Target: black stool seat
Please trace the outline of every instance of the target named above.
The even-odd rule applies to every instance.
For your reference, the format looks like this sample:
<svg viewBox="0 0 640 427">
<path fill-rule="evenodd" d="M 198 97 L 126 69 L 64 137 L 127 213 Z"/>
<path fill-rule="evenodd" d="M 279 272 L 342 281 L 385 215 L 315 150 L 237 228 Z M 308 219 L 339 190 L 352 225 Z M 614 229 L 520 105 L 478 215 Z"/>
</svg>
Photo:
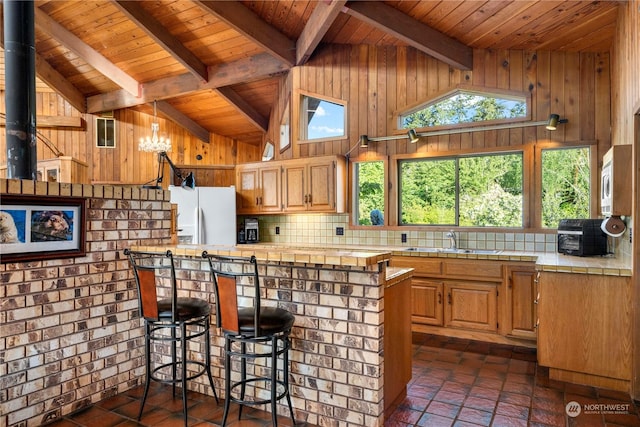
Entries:
<svg viewBox="0 0 640 427">
<path fill-rule="evenodd" d="M 225 404 L 222 423 L 225 427 L 231 401 L 240 404 L 238 419 L 241 419 L 243 405 L 254 405 L 271 404 L 272 424 L 277 427 L 276 402 L 286 397 L 293 425 L 295 422 L 289 389 L 289 351 L 291 347 L 289 336 L 295 321 L 295 316 L 283 308 L 277 307 L 262 307 L 261 302 L 258 269 L 256 258 L 208 255 L 206 251 L 201 255 L 208 260 L 214 285 L 217 308 L 216 312 L 217 326 L 221 328 L 225 337 Z M 268 375 L 247 377 L 247 359 L 253 361 L 260 358 L 271 360 L 264 365 L 270 367 Z M 253 307 L 240 307 L 238 300 L 238 287 L 244 285 L 253 285 Z M 261 382 L 270 392 L 270 398 L 245 397 L 246 385 Z M 240 379 L 232 383 L 232 359 L 240 361 Z M 278 377 L 278 359 L 282 359 L 282 377 Z M 260 368 L 259 372 L 266 372 Z"/>
<path fill-rule="evenodd" d="M 296 318 L 288 311 L 277 307 L 264 307 L 260 309 L 259 325 L 259 329 L 262 335 L 267 335 L 280 333 L 291 329 Z M 240 308 L 238 311 L 240 334 L 249 337 L 256 337 L 254 318 L 255 309 L 253 307 L 249 308 Z"/>
<path fill-rule="evenodd" d="M 184 321 L 204 316 L 209 316 L 211 311 L 210 304 L 205 300 L 194 298 L 178 297 L 176 301 L 176 315 L 178 321 Z M 159 319 L 171 319 L 174 313 L 171 299 L 163 299 L 158 301 L 158 315 Z"/>
<path fill-rule="evenodd" d="M 149 252 L 127 250 L 123 251 L 128 258 L 133 269 L 138 294 L 140 314 L 144 319 L 145 327 L 145 388 L 138 416 L 140 421 L 151 381 L 172 385 L 175 396 L 176 385 L 181 385 L 184 423 L 187 427 L 187 381 L 206 374 L 216 400 L 218 400 L 210 368 L 210 317 L 211 309 L 209 303 L 202 299 L 182 297 L 177 297 L 177 285 L 174 262 L 171 250 L 160 254 Z M 201 337 L 204 346 L 205 360 L 189 359 L 187 349 L 188 343 Z M 159 343 L 161 347 L 170 347 L 170 358 L 152 358 L 152 343 Z"/>
</svg>

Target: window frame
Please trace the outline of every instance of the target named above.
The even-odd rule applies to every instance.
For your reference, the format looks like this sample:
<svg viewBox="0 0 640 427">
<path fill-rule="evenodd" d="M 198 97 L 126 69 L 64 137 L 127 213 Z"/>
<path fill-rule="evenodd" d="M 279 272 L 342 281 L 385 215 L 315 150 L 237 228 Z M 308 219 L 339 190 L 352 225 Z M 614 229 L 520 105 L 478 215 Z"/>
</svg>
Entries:
<svg viewBox="0 0 640 427">
<path fill-rule="evenodd" d="M 397 227 L 427 227 L 431 228 L 444 227 L 453 227 L 465 229 L 490 230 L 500 229 L 509 230 L 519 230 L 527 228 L 529 217 L 527 213 L 530 202 L 527 199 L 527 186 L 530 181 L 527 178 L 528 174 L 527 165 L 527 155 L 525 147 L 505 149 L 483 150 L 479 152 L 474 152 L 468 151 L 452 153 L 434 153 L 433 155 L 405 156 L 400 155 L 395 158 L 396 171 L 394 175 L 397 190 L 396 213 Z M 522 160 L 522 218 L 521 225 L 517 227 L 479 226 L 474 226 L 460 225 L 460 178 L 459 161 L 462 159 L 476 157 L 498 156 L 503 155 L 520 155 Z M 402 192 L 400 176 L 400 163 L 407 161 L 427 161 L 430 160 L 436 161 L 443 160 L 451 160 L 455 162 L 455 181 L 456 189 L 454 205 L 454 222 L 450 224 L 404 224 L 400 222 L 402 216 L 400 202 Z"/>
<path fill-rule="evenodd" d="M 300 144 L 306 144 L 319 142 L 344 140 L 348 139 L 348 101 L 302 90 L 298 90 L 296 96 L 297 100 L 295 108 L 295 113 L 297 117 L 293 117 L 298 129 L 294 129 L 297 141 Z M 343 119 L 343 134 L 341 135 L 331 136 L 322 138 L 308 139 L 308 132 L 307 134 L 308 124 L 306 114 L 304 114 L 304 97 L 311 98 L 315 98 L 324 101 L 342 106 L 344 110 Z"/>
<path fill-rule="evenodd" d="M 521 117 L 479 121 L 415 128 L 416 132 L 479 127 L 490 125 L 516 123 L 530 121 L 532 116 L 531 93 L 518 91 L 461 84 L 459 84 L 449 89 L 441 92 L 424 100 L 411 104 L 400 110 L 394 116 L 394 121 L 397 132 L 407 132 L 409 128 L 402 127 L 403 117 L 421 110 L 448 98 L 464 92 L 497 98 L 501 97 L 508 98 L 520 98 L 524 99 L 526 107 L 525 115 Z"/>
<path fill-rule="evenodd" d="M 378 229 L 388 227 L 394 223 L 395 217 L 390 209 L 392 199 L 395 198 L 391 193 L 389 180 L 390 174 L 389 166 L 390 164 L 389 157 L 373 152 L 364 156 L 360 156 L 349 160 L 349 188 L 352 190 L 349 192 L 350 200 L 349 206 L 351 206 L 350 218 L 351 228 L 372 229 Z M 359 208 L 357 198 L 358 192 L 358 185 L 356 169 L 360 163 L 372 162 L 379 161 L 383 163 L 384 177 L 384 222 L 383 226 L 365 225 L 359 225 Z"/>
<path fill-rule="evenodd" d="M 553 230 L 553 228 L 543 227 L 542 222 L 542 208 L 535 209 L 536 204 L 542 205 L 542 151 L 549 149 L 589 148 L 590 184 L 590 201 L 589 214 L 590 218 L 599 217 L 600 202 L 599 198 L 600 192 L 600 170 L 598 167 L 598 146 L 596 141 L 580 141 L 578 142 L 545 142 L 536 144 L 534 152 L 534 163 L 540 167 L 535 168 L 533 197 L 536 203 L 532 204 L 533 210 L 531 213 L 534 223 L 538 229 L 545 231 Z"/>
<path fill-rule="evenodd" d="M 112 149 L 117 148 L 117 120 L 113 117 L 107 117 L 95 116 L 95 147 L 101 149 Z M 113 145 L 99 145 L 99 130 L 100 126 L 98 122 L 103 121 L 105 122 L 110 121 L 113 123 Z M 104 141 L 106 142 L 110 141 L 105 133 L 104 137 Z M 106 134 L 108 128 L 105 123 L 104 129 Z"/>
</svg>

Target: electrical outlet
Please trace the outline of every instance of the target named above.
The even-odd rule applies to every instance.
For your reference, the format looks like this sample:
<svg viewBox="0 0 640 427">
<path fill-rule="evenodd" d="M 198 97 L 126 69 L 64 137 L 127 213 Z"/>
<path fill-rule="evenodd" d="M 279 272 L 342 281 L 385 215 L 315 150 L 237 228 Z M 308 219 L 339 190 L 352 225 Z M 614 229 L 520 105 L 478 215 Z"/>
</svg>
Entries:
<svg viewBox="0 0 640 427">
<path fill-rule="evenodd" d="M 280 228 L 281 227 L 277 226 L 275 228 L 275 234 L 278 235 L 280 234 Z"/>
<path fill-rule="evenodd" d="M 406 233 L 402 233 L 401 236 L 401 241 L 402 243 L 406 243 L 407 241 L 407 235 Z"/>
<path fill-rule="evenodd" d="M 345 235 L 344 234 L 344 228 L 342 227 L 336 227 L 336 235 L 341 236 Z"/>
</svg>

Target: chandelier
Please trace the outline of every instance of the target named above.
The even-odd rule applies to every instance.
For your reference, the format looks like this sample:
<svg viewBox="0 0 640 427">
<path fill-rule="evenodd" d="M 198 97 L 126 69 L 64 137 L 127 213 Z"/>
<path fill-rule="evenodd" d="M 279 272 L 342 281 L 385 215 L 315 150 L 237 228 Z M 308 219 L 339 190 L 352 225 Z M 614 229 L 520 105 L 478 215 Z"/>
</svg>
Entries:
<svg viewBox="0 0 640 427">
<path fill-rule="evenodd" d="M 171 143 L 169 138 L 158 136 L 159 126 L 157 122 L 156 107 L 156 102 L 154 99 L 153 108 L 154 120 L 151 126 L 151 137 L 141 138 L 138 147 L 139 151 L 150 152 L 165 152 L 171 150 Z"/>
</svg>

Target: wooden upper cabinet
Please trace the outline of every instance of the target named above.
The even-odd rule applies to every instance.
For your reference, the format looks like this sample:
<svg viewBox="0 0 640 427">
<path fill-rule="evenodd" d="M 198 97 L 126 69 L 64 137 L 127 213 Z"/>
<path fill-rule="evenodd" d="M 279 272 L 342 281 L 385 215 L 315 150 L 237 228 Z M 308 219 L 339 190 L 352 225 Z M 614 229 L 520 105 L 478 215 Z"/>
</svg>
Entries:
<svg viewBox="0 0 640 427">
<path fill-rule="evenodd" d="M 287 160 L 265 164 L 244 164 L 237 167 L 238 214 L 259 213 L 325 212 L 332 213 L 344 213 L 346 208 L 346 163 L 343 157 L 337 156 L 327 156 L 314 158 Z"/>
<path fill-rule="evenodd" d="M 304 211 L 314 211 L 327 212 L 336 211 L 336 201 L 337 189 L 335 184 L 336 180 L 336 159 L 332 157 L 304 162 L 300 161 L 295 161 L 284 166 L 284 209 L 289 212 Z"/>
<path fill-rule="evenodd" d="M 238 214 L 252 214 L 257 213 L 280 212 L 282 209 L 281 196 L 281 171 L 280 166 L 274 165 L 253 165 L 239 165 L 236 173 L 237 209 Z"/>
</svg>

